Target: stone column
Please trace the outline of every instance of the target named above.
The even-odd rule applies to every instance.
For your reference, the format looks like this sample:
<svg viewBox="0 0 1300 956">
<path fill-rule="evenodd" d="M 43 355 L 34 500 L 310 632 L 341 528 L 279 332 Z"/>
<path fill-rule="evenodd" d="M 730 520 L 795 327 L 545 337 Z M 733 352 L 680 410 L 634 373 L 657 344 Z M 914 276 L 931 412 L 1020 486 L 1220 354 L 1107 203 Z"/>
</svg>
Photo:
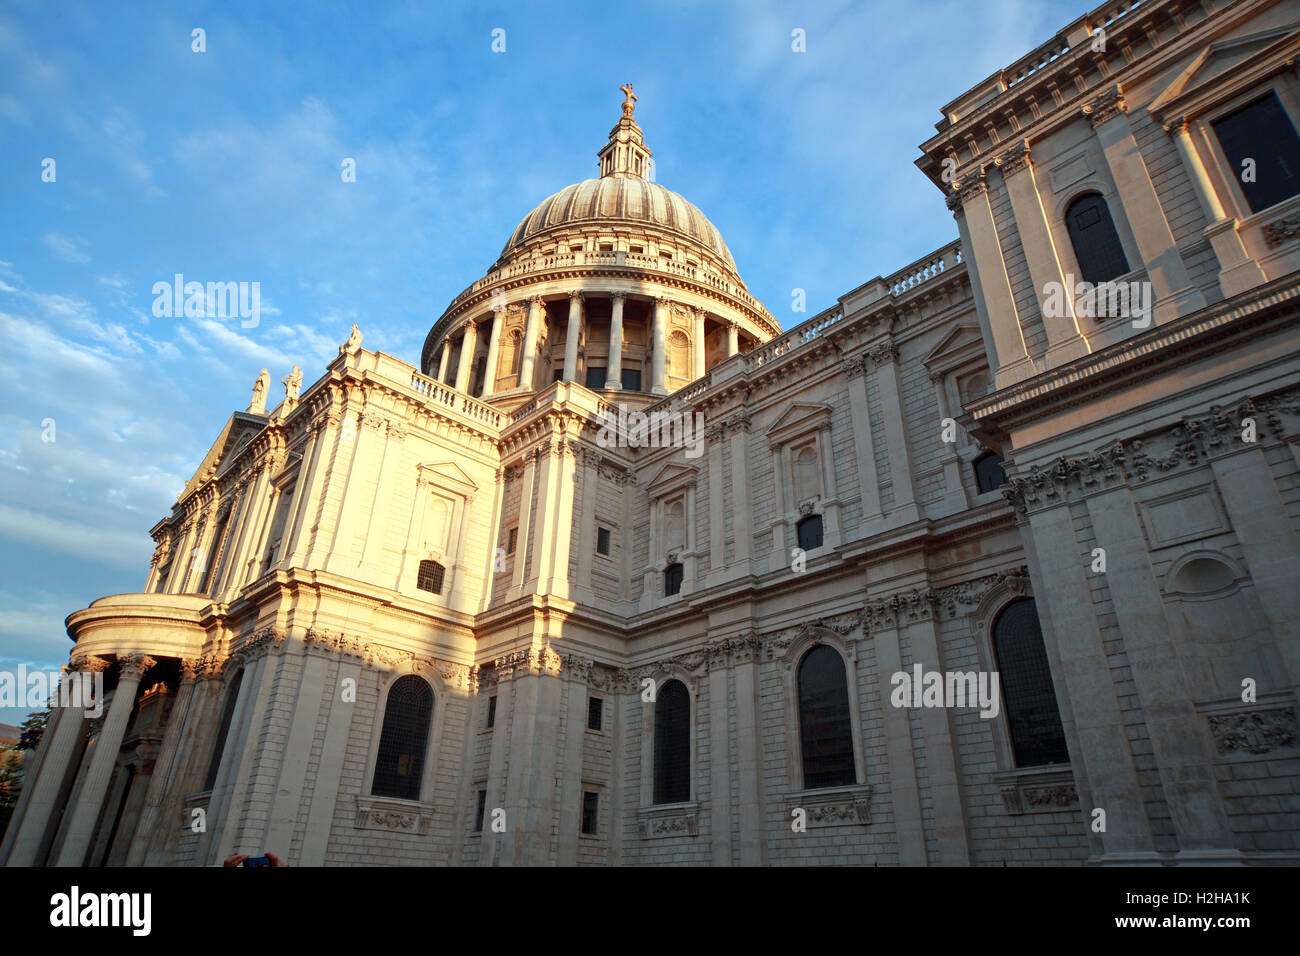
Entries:
<svg viewBox="0 0 1300 956">
<path fill-rule="evenodd" d="M 943 442 L 941 456 L 945 484 L 944 505 L 949 514 L 964 510 L 969 506 L 962 478 L 962 458 L 957 454 L 958 443 Z M 928 376 L 934 388 L 941 429 L 945 420 L 951 417 L 944 374 L 935 373 Z"/>
<path fill-rule="evenodd" d="M 842 362 L 842 369 L 849 380 L 848 387 L 861 499 L 861 515 L 863 521 L 871 521 L 882 516 L 880 504 L 879 484 L 870 419 L 866 378 L 867 357 L 861 354 Z"/>
<path fill-rule="evenodd" d="M 572 588 L 573 599 L 595 604 L 592 575 L 593 557 L 595 551 L 596 523 L 595 507 L 597 487 L 599 479 L 599 454 L 587 449 L 579 451 L 582 470 L 582 486 L 580 519 L 578 525 L 581 533 L 587 535 L 586 540 L 579 540 L 577 581 Z"/>
<path fill-rule="evenodd" d="M 1101 862 L 1157 862 L 1153 838 L 1112 676 L 1112 666 L 1101 636 L 1087 574 L 1087 553 L 1079 544 L 1068 505 L 1059 504 L 1030 512 L 1028 529 L 1022 528 L 1022 537 L 1031 540 L 1027 548 L 1036 601 L 1048 605 L 1050 625 L 1043 632 L 1055 687 L 1065 686 L 1068 708 L 1062 707 L 1071 764 L 1087 779 L 1087 792 L 1080 786 L 1080 802 L 1086 821 L 1094 807 L 1106 810 L 1107 830 L 1097 835 L 1103 851 Z"/>
<path fill-rule="evenodd" d="M 372 505 L 368 510 L 370 516 L 368 532 L 365 537 L 361 563 L 371 569 L 378 579 L 382 574 L 383 551 L 389 524 L 388 518 L 391 506 L 397 496 L 397 486 L 405 476 L 401 470 L 406 462 L 404 442 L 407 432 L 405 422 L 387 421 L 381 440 L 379 469 Z M 452 553 L 459 555 L 459 550 L 453 548 Z"/>
<path fill-rule="evenodd" d="M 1098 544 L 1106 548 L 1108 567 L 1105 577 L 1140 703 L 1161 783 L 1179 843 L 1181 857 L 1204 863 L 1206 858 L 1239 858 L 1212 767 L 1214 756 L 1201 718 L 1190 698 L 1180 669 L 1172 664 L 1179 658 L 1130 488 L 1120 485 L 1088 498 L 1087 506 Z"/>
<path fill-rule="evenodd" d="M 728 720 L 713 718 L 710 722 L 710 742 L 709 763 L 711 798 L 710 802 L 711 864 L 715 866 L 729 866 L 733 865 L 731 838 L 731 823 L 732 819 L 730 765 L 731 736 L 728 730 Z M 708 648 L 707 698 L 711 715 L 723 715 L 729 712 L 729 671 L 726 652 L 716 645 Z"/>
<path fill-rule="evenodd" d="M 709 531 L 709 571 L 707 584 L 711 586 L 720 580 L 725 564 L 725 524 L 723 474 L 723 442 L 725 435 L 725 424 L 715 424 L 707 427 L 706 434 L 708 445 L 707 471 L 708 477 L 708 503 L 710 520 Z"/>
<path fill-rule="evenodd" d="M 455 385 L 457 391 L 468 393 L 473 359 L 476 350 L 477 338 L 477 327 L 473 321 L 468 321 L 464 328 Z"/>
<path fill-rule="evenodd" d="M 991 375 L 996 376 L 999 367 L 997 351 L 977 265 L 973 253 L 973 244 L 969 227 L 964 214 L 960 192 L 955 189 L 946 197 L 946 205 L 952 213 L 958 229 L 960 242 L 971 285 L 973 302 L 989 369 Z"/>
<path fill-rule="evenodd" d="M 830 425 L 826 424 L 819 432 L 819 446 L 821 453 L 821 465 L 824 477 L 824 489 L 825 497 L 823 501 L 824 521 L 824 544 L 828 547 L 837 547 L 842 543 L 840 524 L 840 506 Z M 795 521 L 800 517 L 796 514 Z M 796 509 L 798 503 L 794 502 Z"/>
<path fill-rule="evenodd" d="M 564 381 L 577 381 L 578 348 L 583 318 L 583 296 L 580 292 L 572 291 L 569 295 L 569 312 L 566 333 L 563 377 Z"/>
<path fill-rule="evenodd" d="M 1300 545 L 1262 446 L 1243 445 L 1239 451 L 1213 459 L 1211 465 L 1217 487 L 1250 573 L 1251 581 L 1259 597 L 1290 680 L 1290 689 L 1300 699 L 1300 642 L 1295 639 L 1295 622 L 1300 620 L 1300 588 L 1295 587 L 1300 578 Z M 1280 685 L 1283 675 L 1274 673 L 1272 680 Z"/>
<path fill-rule="evenodd" d="M 451 347 L 451 341 L 450 337 L 444 337 L 442 344 L 439 368 L 436 377 L 438 381 L 445 384 L 447 376 Z"/>
<path fill-rule="evenodd" d="M 1080 334 L 1073 306 L 1073 283 L 1066 284 L 1036 183 L 1027 142 L 1022 140 L 1011 148 L 1009 154 L 1000 161 L 1001 169 L 1037 299 L 1048 342 L 1046 361 L 1048 367 L 1059 366 L 1089 353 L 1088 343 Z M 1052 314 L 1055 310 L 1045 306 L 1050 300 L 1061 303 L 1060 314 Z M 1048 292 L 1054 285 L 1059 291 L 1054 297 Z"/>
<path fill-rule="evenodd" d="M 528 312 L 518 382 L 518 387 L 532 389 L 534 381 L 534 369 L 541 325 L 544 313 L 544 304 L 541 297 L 536 296 L 528 299 Z"/>
<path fill-rule="evenodd" d="M 654 305 L 653 324 L 652 382 L 651 393 L 658 395 L 666 395 L 666 347 L 669 299 L 661 297 L 655 299 Z"/>
<path fill-rule="evenodd" d="M 572 548 L 572 540 L 574 493 L 578 447 L 572 439 L 564 439 L 556 443 L 556 458 L 553 465 L 558 481 L 555 491 L 555 507 L 548 519 L 550 530 L 547 550 L 548 578 L 539 589 L 566 599 L 570 598 L 569 560 Z M 594 542 L 583 542 L 582 551 L 589 552 L 594 546 Z"/>
<path fill-rule="evenodd" d="M 890 475 L 893 491 L 893 512 L 906 522 L 920 519 L 920 512 L 917 505 L 910 446 L 905 433 L 905 421 L 900 387 L 897 374 L 897 350 L 891 339 L 887 338 L 870 350 L 869 354 L 874 363 L 879 400 L 884 421 L 890 466 Z"/>
<path fill-rule="evenodd" d="M 728 320 L 727 325 L 727 353 L 728 357 L 738 354 L 739 350 L 739 337 L 738 339 L 739 327 L 737 322 Z"/>
<path fill-rule="evenodd" d="M 612 309 L 607 366 L 607 375 L 605 389 L 610 390 L 621 390 L 621 360 L 623 340 L 623 316 L 626 293 L 616 292 L 611 294 Z"/>
<path fill-rule="evenodd" d="M 517 537 L 511 581 L 507 596 L 507 601 L 513 601 L 522 595 L 528 563 L 527 547 L 532 519 L 536 510 L 533 506 L 534 487 L 538 454 L 536 448 L 526 452 L 523 460 L 522 475 L 513 480 L 522 480 L 520 491 L 520 500 Z M 507 488 L 511 479 L 507 476 Z"/>
<path fill-rule="evenodd" d="M 786 450 L 783 445 L 775 444 L 770 446 L 773 475 L 773 515 L 770 521 L 770 527 L 772 538 L 772 548 L 768 561 L 768 571 L 776 571 L 789 565 L 790 557 L 786 549 L 786 530 L 788 519 L 787 497 L 793 498 L 794 490 L 790 487 L 786 472 Z M 743 506 L 737 503 L 738 508 Z"/>
<path fill-rule="evenodd" d="M 971 260 L 976 266 L 983 295 L 976 298 L 984 303 L 986 318 L 996 354 L 996 387 L 1001 389 L 1031 376 L 1036 372 L 1027 352 L 988 195 L 988 182 L 982 168 L 977 177 L 961 183 L 959 195 L 966 229 L 963 239 L 964 245 L 968 234 Z"/>
<path fill-rule="evenodd" d="M 134 704 L 137 689 L 143 675 L 156 662 L 151 658 L 141 655 L 128 655 L 119 659 L 119 681 L 100 733 L 93 758 L 76 804 L 72 810 L 56 865 L 78 867 L 82 865 L 101 811 L 103 802 Z"/>
<path fill-rule="evenodd" d="M 893 675 L 904 672 L 898 626 L 892 611 L 881 607 L 876 619 L 869 621 L 869 633 L 875 648 L 882 728 L 885 736 L 889 779 L 900 866 L 927 866 L 928 860 L 921 799 L 908 709 L 892 706 L 891 699 L 894 690 Z"/>
<path fill-rule="evenodd" d="M 1202 293 L 1192 285 L 1126 115 L 1127 109 L 1121 87 L 1118 85 L 1083 108 L 1084 115 L 1090 119 L 1099 141 L 1152 286 L 1155 299 L 1153 317 L 1156 325 L 1206 307 L 1206 301 Z"/>
<path fill-rule="evenodd" d="M 1219 283 L 1225 297 L 1230 297 L 1265 283 L 1267 279 L 1257 261 L 1249 256 L 1239 235 L 1235 218 L 1227 216 L 1190 133 L 1187 119 L 1182 119 L 1166 128 L 1170 133 L 1208 224 L 1203 234 L 1210 242 L 1220 265 Z"/>
<path fill-rule="evenodd" d="M 734 658 L 735 706 L 740 854 L 739 865 L 744 866 L 762 866 L 766 861 L 766 830 L 764 824 L 762 733 L 760 720 L 759 687 L 759 658 L 762 643 L 753 633 L 735 641 Z"/>
<path fill-rule="evenodd" d="M 726 433 L 731 441 L 731 488 L 730 511 L 733 522 L 734 548 L 734 563 L 737 575 L 750 575 L 753 540 L 750 469 L 747 455 L 750 420 L 743 412 L 726 421 Z M 716 512 L 710 518 L 721 518 Z"/>
<path fill-rule="evenodd" d="M 73 769 L 72 762 L 82 739 L 86 711 L 80 706 L 69 706 L 56 712 L 54 726 L 47 728 L 48 740 L 43 740 L 38 773 L 27 780 L 24 790 L 31 790 L 24 813 L 13 817 L 5 841 L 10 851 L 4 861 L 5 866 L 33 866 L 43 861 L 37 859 L 65 782 Z M 79 665 L 80 681 L 86 681 L 107 668 L 107 663 L 97 658 L 90 658 Z M 66 683 L 71 677 L 65 673 L 63 679 Z"/>
<path fill-rule="evenodd" d="M 967 866 L 971 863 L 961 787 L 957 741 L 950 708 L 922 707 L 918 716 L 923 739 L 930 800 L 933 808 L 935 845 L 938 851 L 938 863 L 943 866 Z M 937 598 L 927 594 L 927 600 L 910 614 L 917 619 L 905 624 L 900 621 L 899 630 L 906 633 L 913 663 L 920 662 L 925 669 L 945 673 L 937 622 L 938 605 Z"/>
<path fill-rule="evenodd" d="M 693 376 L 697 381 L 706 374 L 705 359 L 705 321 L 706 315 L 703 309 L 695 309 L 694 314 L 694 348 L 693 357 L 694 361 Z"/>
<path fill-rule="evenodd" d="M 485 398 L 493 394 L 498 373 L 500 337 L 502 318 L 505 309 L 497 308 L 493 311 L 489 335 L 488 348 L 485 365 L 483 386 L 481 396 Z"/>
<path fill-rule="evenodd" d="M 159 824 L 160 811 L 171 783 L 180 743 L 194 692 L 197 660 L 181 660 L 181 680 L 168 719 L 164 737 L 130 846 L 125 866 L 142 866 L 155 829 Z"/>
</svg>

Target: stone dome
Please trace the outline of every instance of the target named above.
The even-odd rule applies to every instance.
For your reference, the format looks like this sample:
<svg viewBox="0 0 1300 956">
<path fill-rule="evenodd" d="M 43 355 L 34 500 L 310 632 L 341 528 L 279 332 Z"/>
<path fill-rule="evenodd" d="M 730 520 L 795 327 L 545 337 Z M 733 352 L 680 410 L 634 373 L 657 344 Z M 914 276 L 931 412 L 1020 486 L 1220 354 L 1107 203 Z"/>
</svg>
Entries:
<svg viewBox="0 0 1300 956">
<path fill-rule="evenodd" d="M 585 224 L 596 223 L 639 231 L 647 228 L 664 231 L 688 240 L 719 259 L 733 275 L 737 272 L 735 262 L 719 231 L 699 209 L 680 195 L 658 184 L 641 178 L 609 175 L 573 184 L 546 198 L 524 217 L 505 245 L 498 261 L 503 262 L 532 240 L 553 230 L 557 232 Z"/>
</svg>

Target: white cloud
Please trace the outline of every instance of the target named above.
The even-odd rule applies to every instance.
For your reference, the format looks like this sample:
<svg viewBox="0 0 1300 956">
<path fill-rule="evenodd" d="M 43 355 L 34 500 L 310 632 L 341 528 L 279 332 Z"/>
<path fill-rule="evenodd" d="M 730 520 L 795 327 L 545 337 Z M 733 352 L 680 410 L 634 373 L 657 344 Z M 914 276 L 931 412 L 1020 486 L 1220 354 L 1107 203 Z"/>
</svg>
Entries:
<svg viewBox="0 0 1300 956">
<path fill-rule="evenodd" d="M 119 531 L 0 504 L 0 538 L 29 544 L 97 563 L 135 569 L 147 565 L 154 546 L 147 533 Z"/>
<path fill-rule="evenodd" d="M 43 236 L 43 241 L 55 256 L 67 262 L 78 264 L 89 262 L 91 257 L 84 251 L 88 245 L 87 241 L 81 238 L 68 236 L 50 231 Z"/>
</svg>

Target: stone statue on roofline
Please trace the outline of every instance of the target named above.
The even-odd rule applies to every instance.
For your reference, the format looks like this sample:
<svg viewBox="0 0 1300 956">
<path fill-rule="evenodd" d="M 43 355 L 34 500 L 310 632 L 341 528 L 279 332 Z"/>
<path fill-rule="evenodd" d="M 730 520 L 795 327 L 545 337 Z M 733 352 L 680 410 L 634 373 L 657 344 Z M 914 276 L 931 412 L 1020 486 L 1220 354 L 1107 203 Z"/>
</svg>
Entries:
<svg viewBox="0 0 1300 956">
<path fill-rule="evenodd" d="M 282 383 L 285 386 L 287 402 L 294 402 L 298 401 L 302 377 L 302 373 L 299 366 L 295 364 L 290 374 L 281 379 Z"/>
<path fill-rule="evenodd" d="M 363 336 L 357 324 L 351 324 L 350 334 L 347 340 L 339 348 L 339 354 L 349 353 L 350 354 L 354 353 L 360 349 Z"/>
<path fill-rule="evenodd" d="M 270 376 L 267 368 L 262 368 L 253 388 L 252 399 L 247 409 L 247 413 L 258 414 L 266 414 L 266 400 L 270 383 Z"/>
</svg>

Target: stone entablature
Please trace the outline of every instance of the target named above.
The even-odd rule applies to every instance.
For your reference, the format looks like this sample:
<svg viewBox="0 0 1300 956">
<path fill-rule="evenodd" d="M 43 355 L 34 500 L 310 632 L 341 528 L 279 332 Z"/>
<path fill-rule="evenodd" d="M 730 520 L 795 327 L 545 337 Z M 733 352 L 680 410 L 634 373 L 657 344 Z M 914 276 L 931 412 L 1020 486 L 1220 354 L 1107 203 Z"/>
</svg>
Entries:
<svg viewBox="0 0 1300 956">
<path fill-rule="evenodd" d="M 1247 397 L 1231 408 L 1211 407 L 1202 418 L 1185 418 L 1174 424 L 1099 448 L 1087 455 L 1063 457 L 1048 465 L 1012 472 L 1003 494 L 1021 516 L 1059 505 L 1074 497 L 1084 497 L 1116 485 L 1139 483 L 1179 468 L 1196 467 L 1220 456 L 1293 434 L 1300 414 L 1300 391 L 1294 388 L 1253 399 Z M 1254 443 L 1242 439 L 1248 420 L 1253 423 Z"/>
<path fill-rule="evenodd" d="M 1075 102 L 1088 102 L 1099 88 L 1117 82 L 1127 84 L 1165 69 L 1185 51 L 1184 38 L 1195 36 L 1208 16 L 1188 18 L 1188 8 L 1177 0 L 1152 0 L 1136 6 L 1122 0 L 1111 0 L 1065 27 L 1051 40 L 942 108 L 946 118 L 941 131 L 920 147 L 927 154 L 916 163 L 936 185 L 947 192 L 949 181 L 943 178 L 943 161 L 954 156 L 964 178 L 968 168 L 988 163 L 1009 139 L 1028 138 L 1031 142 L 1074 120 L 1075 114 L 1060 107 Z M 1102 27 L 1106 35 L 1105 51 L 1093 50 L 1093 32 Z M 1122 19 L 1113 18 L 1117 11 L 1126 11 Z"/>
</svg>

